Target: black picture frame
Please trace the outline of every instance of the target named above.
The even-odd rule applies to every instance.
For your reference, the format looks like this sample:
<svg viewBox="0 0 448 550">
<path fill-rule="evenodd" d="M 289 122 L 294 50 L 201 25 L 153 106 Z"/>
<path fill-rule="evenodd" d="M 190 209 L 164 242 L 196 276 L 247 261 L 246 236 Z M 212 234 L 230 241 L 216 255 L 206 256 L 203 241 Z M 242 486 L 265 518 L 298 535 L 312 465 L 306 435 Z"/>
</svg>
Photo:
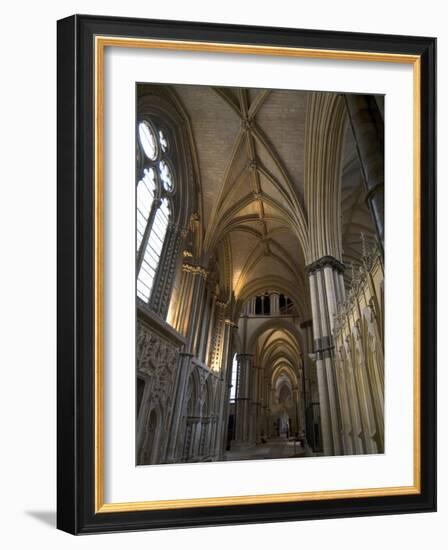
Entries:
<svg viewBox="0 0 448 550">
<path fill-rule="evenodd" d="M 92 16 L 75 15 L 59 21 L 57 26 L 58 158 L 57 176 L 58 180 L 58 286 L 57 301 L 58 330 L 57 435 L 58 439 L 57 474 L 57 528 L 75 534 L 119 531 L 363 516 L 435 511 L 436 507 L 436 44 L 435 38 L 308 30 Z M 94 201 L 95 145 L 94 109 L 95 101 L 94 40 L 97 35 L 252 45 L 411 55 L 420 56 L 421 132 L 420 138 L 421 194 L 421 287 L 420 291 L 421 311 L 420 325 L 421 337 L 421 465 L 420 493 L 416 494 L 301 501 L 152 510 L 119 511 L 95 513 L 95 389 L 94 360 L 95 301 L 94 290 L 95 268 L 95 212 Z"/>
</svg>

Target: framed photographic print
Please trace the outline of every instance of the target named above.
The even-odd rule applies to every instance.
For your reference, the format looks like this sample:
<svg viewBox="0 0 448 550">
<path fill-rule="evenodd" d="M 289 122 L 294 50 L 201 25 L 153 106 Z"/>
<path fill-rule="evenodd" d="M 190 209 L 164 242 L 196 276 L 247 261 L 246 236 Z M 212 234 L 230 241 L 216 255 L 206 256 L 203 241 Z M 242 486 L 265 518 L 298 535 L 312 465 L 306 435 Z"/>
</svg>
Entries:
<svg viewBox="0 0 448 550">
<path fill-rule="evenodd" d="M 435 39 L 429 38 L 87 16 L 79 15 L 58 21 L 58 528 L 74 534 L 114 531 L 434 511 L 436 506 L 436 420 Z"/>
</svg>

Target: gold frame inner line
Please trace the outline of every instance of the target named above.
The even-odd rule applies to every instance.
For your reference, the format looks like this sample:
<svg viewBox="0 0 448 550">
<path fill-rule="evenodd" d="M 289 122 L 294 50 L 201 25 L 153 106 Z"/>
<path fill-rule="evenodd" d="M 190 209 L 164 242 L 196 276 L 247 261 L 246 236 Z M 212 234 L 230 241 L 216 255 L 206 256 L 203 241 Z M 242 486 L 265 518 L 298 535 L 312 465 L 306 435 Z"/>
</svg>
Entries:
<svg viewBox="0 0 448 550">
<path fill-rule="evenodd" d="M 421 312 L 420 295 L 421 251 L 420 243 L 421 207 L 421 178 L 420 174 L 421 152 L 421 137 L 420 133 L 421 113 L 420 87 L 421 83 L 421 56 L 389 53 L 333 50 L 188 41 L 127 38 L 111 36 L 96 36 L 94 45 L 95 67 L 95 99 L 95 179 L 94 183 L 95 201 L 95 275 L 94 280 L 95 310 L 94 381 L 95 411 L 94 432 L 95 464 L 94 468 L 95 482 L 94 508 L 96 513 L 172 509 L 232 505 L 308 501 L 417 494 L 421 493 L 421 451 L 420 396 L 421 392 L 420 373 L 421 367 L 420 316 Z M 105 503 L 104 498 L 104 244 L 104 52 L 106 47 L 141 48 L 217 53 L 247 54 L 335 60 L 398 63 L 413 65 L 413 236 L 414 263 L 413 268 L 414 327 L 413 372 L 413 419 L 414 423 L 413 440 L 413 485 L 408 486 L 271 494 L 133 502 Z"/>
</svg>

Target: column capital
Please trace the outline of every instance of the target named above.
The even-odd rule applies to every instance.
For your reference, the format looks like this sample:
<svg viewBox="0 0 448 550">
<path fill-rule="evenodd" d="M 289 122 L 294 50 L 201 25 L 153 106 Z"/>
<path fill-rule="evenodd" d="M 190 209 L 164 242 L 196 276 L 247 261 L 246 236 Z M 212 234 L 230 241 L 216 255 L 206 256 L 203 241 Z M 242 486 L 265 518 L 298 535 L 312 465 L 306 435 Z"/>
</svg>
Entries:
<svg viewBox="0 0 448 550">
<path fill-rule="evenodd" d="M 207 269 L 202 266 L 184 261 L 182 265 L 182 270 L 186 272 L 191 273 L 194 275 L 198 274 L 199 275 L 205 279 L 207 278 L 208 274 L 209 273 Z"/>
<path fill-rule="evenodd" d="M 322 257 L 315 261 L 305 267 L 306 273 L 311 274 L 326 267 L 330 267 L 335 270 L 343 274 L 345 270 L 345 265 L 333 256 L 328 255 Z"/>
</svg>

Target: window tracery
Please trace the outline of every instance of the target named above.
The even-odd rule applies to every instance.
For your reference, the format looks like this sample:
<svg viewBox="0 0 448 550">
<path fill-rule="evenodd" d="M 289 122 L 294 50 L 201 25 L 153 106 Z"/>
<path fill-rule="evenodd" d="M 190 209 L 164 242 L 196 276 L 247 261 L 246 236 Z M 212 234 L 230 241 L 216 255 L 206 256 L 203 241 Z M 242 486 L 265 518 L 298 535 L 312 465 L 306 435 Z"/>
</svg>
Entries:
<svg viewBox="0 0 448 550">
<path fill-rule="evenodd" d="M 137 210 L 136 214 L 137 232 L 136 246 L 137 250 L 137 294 L 144 302 L 148 303 L 151 295 L 163 250 L 172 212 L 170 197 L 175 189 L 175 179 L 169 155 L 169 142 L 162 129 L 157 129 L 155 123 L 143 119 L 138 125 L 138 142 L 144 161 L 144 165 L 141 178 L 137 185 Z"/>
<path fill-rule="evenodd" d="M 297 310 L 293 301 L 286 295 L 275 292 L 266 292 L 263 294 L 252 297 L 247 303 L 246 308 L 247 315 L 264 316 L 289 315 L 297 315 Z"/>
</svg>

